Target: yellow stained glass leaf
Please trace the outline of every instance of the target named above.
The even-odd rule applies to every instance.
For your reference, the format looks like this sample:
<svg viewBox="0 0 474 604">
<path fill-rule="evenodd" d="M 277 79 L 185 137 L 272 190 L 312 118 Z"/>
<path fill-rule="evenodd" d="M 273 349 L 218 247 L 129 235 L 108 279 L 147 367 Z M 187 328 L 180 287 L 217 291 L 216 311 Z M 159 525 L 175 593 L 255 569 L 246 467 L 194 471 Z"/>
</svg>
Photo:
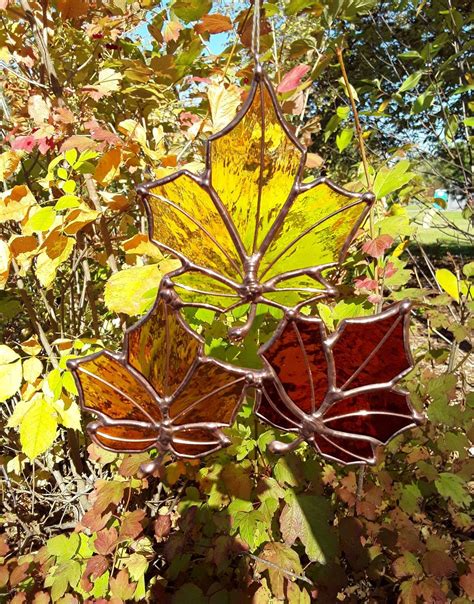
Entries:
<svg viewBox="0 0 474 604">
<path fill-rule="evenodd" d="M 229 278 L 238 278 L 241 264 L 230 235 L 209 193 L 195 179 L 191 174 L 183 173 L 162 180 L 162 184 L 150 190 L 151 223 L 150 227 L 152 239 L 179 257 L 183 255 L 191 262 L 218 272 Z"/>
<path fill-rule="evenodd" d="M 283 223 L 265 254 L 260 270 L 260 278 L 267 280 L 279 274 L 301 269 L 333 263 L 342 259 L 349 236 L 355 231 L 368 210 L 368 206 L 359 195 L 350 196 L 349 192 L 340 192 L 323 181 L 297 196 Z"/>
<path fill-rule="evenodd" d="M 248 318 L 243 327 L 230 335 L 241 338 L 251 326 L 257 304 L 270 304 L 283 310 L 335 292 L 320 274 L 322 270 L 343 259 L 351 241 L 365 217 L 374 195 L 348 192 L 323 178 L 308 184 L 301 182 L 306 151 L 291 133 L 281 114 L 274 92 L 265 75 L 257 68 L 247 99 L 234 120 L 208 141 L 205 172 L 200 176 L 194 176 L 184 170 L 138 188 L 148 209 L 150 236 L 163 251 L 171 252 L 182 261 L 182 269 L 174 273 L 162 286 L 184 304 L 207 307 L 222 312 L 228 312 L 240 305 L 249 305 Z"/>
<path fill-rule="evenodd" d="M 196 300 L 196 296 L 199 296 L 199 303 L 202 305 L 206 304 L 215 307 L 219 310 L 221 308 L 227 308 L 236 304 L 240 299 L 238 293 L 230 287 L 204 274 L 197 272 L 187 271 L 173 278 L 174 288 L 180 299 L 186 304 L 191 304 Z"/>
</svg>

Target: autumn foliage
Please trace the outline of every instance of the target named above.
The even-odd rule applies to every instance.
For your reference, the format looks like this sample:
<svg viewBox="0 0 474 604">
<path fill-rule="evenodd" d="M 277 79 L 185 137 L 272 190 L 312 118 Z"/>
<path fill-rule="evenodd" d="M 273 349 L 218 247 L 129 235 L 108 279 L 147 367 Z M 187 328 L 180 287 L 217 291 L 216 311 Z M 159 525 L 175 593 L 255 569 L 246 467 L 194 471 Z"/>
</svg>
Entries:
<svg viewBox="0 0 474 604">
<path fill-rule="evenodd" d="M 410 299 L 411 345 L 415 366 L 407 375 L 405 356 L 398 367 L 377 365 L 377 371 L 406 389 L 418 417 L 427 420 L 367 454 L 375 463 L 365 469 L 326 461 L 305 443 L 283 456 L 272 453 L 269 442 L 292 443 L 291 430 L 274 428 L 257 420 L 250 396 L 225 434 L 231 445 L 201 461 L 177 460 L 167 452 L 151 475 L 145 477 L 139 467 L 157 457 L 157 451 L 121 456 L 92 443 L 85 429 L 92 417 L 79 411 L 77 385 L 66 363 L 101 350 L 120 351 L 124 330 L 152 307 L 161 277 L 180 265 L 150 241 L 145 211 L 134 188 L 183 168 L 198 175 L 205 165 L 204 140 L 230 122 L 245 98 L 254 68 L 251 55 L 252 9 L 247 2 L 122 0 L 0 0 L 0 174 L 3 185 L 0 195 L 0 443 L 0 601 L 13 603 L 230 602 L 377 602 L 469 604 L 474 597 L 474 579 L 471 507 L 473 382 L 470 336 L 473 304 L 472 219 L 472 78 L 467 72 L 471 23 L 467 1 L 402 2 L 289 0 L 262 4 L 261 58 L 295 136 L 309 149 L 303 178 L 325 175 L 353 192 L 374 191 L 375 203 L 342 264 L 330 274 L 335 297 L 314 302 L 311 313 L 322 321 L 325 337 L 337 340 L 341 321 L 371 315 Z M 219 316 L 205 308 L 186 310 L 185 320 L 203 338 L 206 357 L 245 367 L 259 367 L 258 346 L 271 337 L 281 317 L 261 304 L 245 341 L 230 340 L 229 330 L 246 322 L 247 307 Z M 342 345 L 334 353 L 339 367 L 353 366 L 363 347 L 350 356 Z M 459 200 L 459 212 L 446 211 L 440 188 Z M 390 401 L 409 416 L 405 396 Z M 271 412 L 261 403 L 260 419 Z M 270 360 L 279 369 L 276 351 Z"/>
</svg>

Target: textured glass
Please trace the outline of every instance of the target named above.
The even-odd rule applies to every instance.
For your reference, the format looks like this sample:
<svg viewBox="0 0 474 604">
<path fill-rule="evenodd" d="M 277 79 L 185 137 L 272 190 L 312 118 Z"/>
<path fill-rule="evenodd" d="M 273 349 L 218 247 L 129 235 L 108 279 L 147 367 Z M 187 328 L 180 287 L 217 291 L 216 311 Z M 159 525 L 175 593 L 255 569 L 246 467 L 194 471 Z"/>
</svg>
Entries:
<svg viewBox="0 0 474 604">
<path fill-rule="evenodd" d="M 412 366 L 407 344 L 409 305 L 401 302 L 378 315 L 341 321 L 335 333 L 328 335 L 323 323 L 317 319 L 300 316 L 285 319 L 272 340 L 262 348 L 261 354 L 274 372 L 275 382 L 265 379 L 257 412 L 262 419 L 281 429 L 299 434 L 299 438 L 312 443 L 320 453 L 332 459 L 346 463 L 374 462 L 374 448 L 377 444 L 386 443 L 396 434 L 415 425 L 420 418 L 411 407 L 406 394 L 395 389 L 395 385 Z"/>
<path fill-rule="evenodd" d="M 343 193 L 337 192 L 323 182 L 296 197 L 283 224 L 277 233 L 263 259 L 260 277 L 267 279 L 285 272 L 333 263 L 339 260 L 350 235 L 357 227 L 362 211 L 366 205 L 362 200 L 355 200 Z"/>
<path fill-rule="evenodd" d="M 188 329 L 178 313 L 158 298 L 154 308 L 126 334 L 124 352 L 121 356 L 104 351 L 81 359 L 71 361 L 67 364 L 73 372 L 80 394 L 82 408 L 98 416 L 97 420 L 89 424 L 88 429 L 93 440 L 105 448 L 120 452 L 136 452 L 156 447 L 161 450 L 169 450 L 182 457 L 200 456 L 225 446 L 228 442 L 221 429 L 231 423 L 245 395 L 247 384 L 245 371 L 216 362 L 204 356 L 201 340 Z"/>
<path fill-rule="evenodd" d="M 208 192 L 187 174 L 182 173 L 172 180 L 152 189 L 150 206 L 152 213 L 151 236 L 153 240 L 159 242 L 175 252 L 181 252 L 189 261 L 216 271 L 227 277 L 236 278 L 239 273 L 240 260 L 225 225 Z"/>
<path fill-rule="evenodd" d="M 257 249 L 286 201 L 297 176 L 302 153 L 293 143 L 283 128 L 269 92 L 261 80 L 257 86 L 253 86 L 248 100 L 250 107 L 241 120 L 229 131 L 212 139 L 210 146 L 211 174 L 211 183 L 232 218 L 236 228 L 240 234 L 246 252 L 250 254 Z"/>
</svg>

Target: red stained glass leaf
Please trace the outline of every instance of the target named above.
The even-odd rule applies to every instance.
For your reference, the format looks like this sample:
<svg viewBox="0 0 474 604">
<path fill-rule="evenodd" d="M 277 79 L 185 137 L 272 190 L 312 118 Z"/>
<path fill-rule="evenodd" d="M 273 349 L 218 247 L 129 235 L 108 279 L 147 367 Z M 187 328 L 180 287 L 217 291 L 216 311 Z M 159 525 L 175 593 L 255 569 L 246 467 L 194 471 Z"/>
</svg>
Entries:
<svg viewBox="0 0 474 604">
<path fill-rule="evenodd" d="M 172 309 L 159 297 L 153 308 L 145 317 L 127 332 L 123 355 L 117 355 L 104 351 L 79 359 L 69 361 L 68 366 L 73 373 L 79 390 L 82 408 L 96 415 L 98 419 L 88 425 L 88 430 L 94 442 L 107 449 L 119 452 L 139 452 L 155 447 L 161 450 L 169 450 L 181 457 L 197 458 L 229 444 L 221 429 L 230 424 L 242 401 L 248 386 L 248 376 L 244 371 L 205 357 L 201 340 L 187 328 L 177 311 Z"/>
<path fill-rule="evenodd" d="M 412 408 L 405 393 L 396 389 L 395 384 L 413 367 L 408 342 L 409 303 L 402 302 L 377 315 L 341 321 L 336 332 L 328 336 L 321 320 L 297 315 L 291 316 L 283 321 L 274 337 L 261 350 L 261 354 L 274 373 L 274 380 L 264 380 L 261 395 L 257 403 L 257 413 L 263 420 L 281 429 L 296 433 L 300 436 L 290 447 L 304 439 L 313 444 L 323 456 L 344 463 L 370 463 L 374 461 L 374 447 L 379 444 L 385 444 L 397 434 L 415 425 L 421 418 Z M 282 452 L 289 447 L 276 442 L 273 449 Z"/>
</svg>

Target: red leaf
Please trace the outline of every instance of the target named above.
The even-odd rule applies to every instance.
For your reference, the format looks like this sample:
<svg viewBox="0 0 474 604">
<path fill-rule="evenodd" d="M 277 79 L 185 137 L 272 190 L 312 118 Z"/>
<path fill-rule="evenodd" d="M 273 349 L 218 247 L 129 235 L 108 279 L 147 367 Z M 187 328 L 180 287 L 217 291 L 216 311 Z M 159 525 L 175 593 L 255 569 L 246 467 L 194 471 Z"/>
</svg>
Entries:
<svg viewBox="0 0 474 604">
<path fill-rule="evenodd" d="M 434 551 L 428 551 L 423 557 L 422 564 L 426 574 L 431 575 L 438 578 L 447 577 L 456 573 L 457 570 L 456 565 L 448 554 L 442 551 L 432 550 Z"/>
<path fill-rule="evenodd" d="M 340 322 L 336 331 L 328 337 L 323 323 L 318 319 L 297 316 L 284 319 L 274 338 L 261 349 L 260 353 L 275 372 L 275 378 L 264 380 L 261 399 L 257 405 L 257 416 L 280 429 L 295 432 L 315 446 L 323 456 L 345 463 L 374 462 L 374 446 L 387 443 L 393 436 L 415 424 L 420 419 L 410 405 L 406 395 L 395 390 L 394 385 L 411 368 L 411 359 L 407 351 L 406 335 L 409 317 L 409 303 L 400 303 L 377 315 L 355 319 L 347 319 Z M 273 450 L 282 452 L 293 446 L 275 442 Z"/>
<path fill-rule="evenodd" d="M 101 515 L 94 507 L 88 511 L 81 519 L 80 526 L 84 528 L 88 528 L 92 532 L 97 532 L 104 528 L 110 519 L 112 514 L 109 512 L 103 515 Z"/>
<path fill-rule="evenodd" d="M 277 92 L 282 93 L 289 92 L 297 88 L 300 84 L 303 77 L 307 74 L 310 69 L 309 65 L 303 64 L 296 66 L 287 73 L 283 78 L 277 88 Z"/>
<path fill-rule="evenodd" d="M 355 285 L 357 289 L 363 289 L 371 291 L 373 291 L 377 289 L 378 283 L 377 281 L 368 277 L 364 277 L 366 278 L 356 279 L 355 281 Z"/>
<path fill-rule="evenodd" d="M 2 534 L 1 536 L 0 534 L 0 557 L 4 557 L 10 550 L 9 546 L 7 542 L 7 538 L 6 535 Z"/>
<path fill-rule="evenodd" d="M 459 582 L 461 586 L 467 595 L 469 597 L 474 600 L 474 564 L 470 565 L 469 573 L 465 574 L 460 577 Z"/>
<path fill-rule="evenodd" d="M 94 546 L 96 550 L 99 554 L 106 555 L 112 552 L 115 548 L 119 540 L 117 530 L 113 527 L 109 529 L 103 529 L 98 533 L 96 538 L 94 542 Z"/>
<path fill-rule="evenodd" d="M 31 134 L 26 136 L 19 136 L 11 140 L 11 148 L 14 150 L 22 150 L 28 152 L 32 151 L 37 145 L 37 141 Z"/>
<path fill-rule="evenodd" d="M 89 579 L 95 580 L 104 574 L 108 568 L 109 564 L 108 560 L 102 555 L 95 555 L 87 561 L 86 567 L 82 576 L 81 583 L 82 588 L 86 591 L 90 591 L 92 589 L 93 585 Z"/>
<path fill-rule="evenodd" d="M 384 255 L 385 250 L 389 248 L 392 244 L 394 240 L 390 235 L 384 234 L 376 238 L 365 243 L 362 248 L 365 253 L 375 258 L 378 258 Z"/>
<path fill-rule="evenodd" d="M 155 538 L 159 541 L 163 540 L 167 538 L 171 530 L 171 518 L 169 514 L 164 515 L 159 515 L 155 521 L 154 528 Z"/>
<path fill-rule="evenodd" d="M 126 602 L 130 601 L 135 591 L 136 583 L 129 583 L 129 576 L 127 570 L 123 569 L 118 573 L 116 577 L 112 577 L 110 580 L 110 588 L 111 594 L 114 598 L 118 598 L 123 601 Z"/>
<path fill-rule="evenodd" d="M 122 520 L 122 523 L 120 529 L 120 539 L 135 539 L 142 532 L 143 528 L 141 523 L 146 515 L 144 510 L 139 509 L 127 513 Z"/>
<path fill-rule="evenodd" d="M 102 479 L 96 480 L 95 491 L 95 498 L 94 507 L 96 511 L 101 512 L 105 511 L 110 505 L 117 505 L 122 499 L 126 487 L 126 483 L 117 481 L 107 481 Z"/>
</svg>

